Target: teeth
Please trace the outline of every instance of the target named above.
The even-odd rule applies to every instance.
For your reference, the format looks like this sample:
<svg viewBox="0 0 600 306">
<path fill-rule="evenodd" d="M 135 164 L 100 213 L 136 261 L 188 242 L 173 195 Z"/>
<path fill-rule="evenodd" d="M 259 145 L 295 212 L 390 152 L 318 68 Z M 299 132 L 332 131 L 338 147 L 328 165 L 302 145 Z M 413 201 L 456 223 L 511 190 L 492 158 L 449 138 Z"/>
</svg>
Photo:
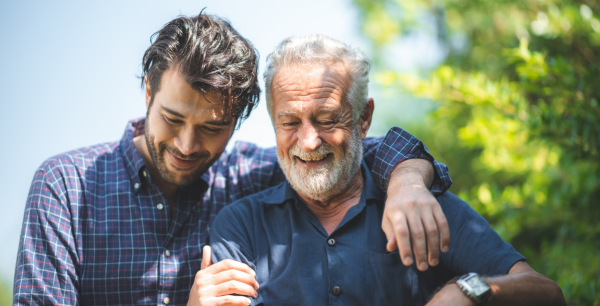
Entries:
<svg viewBox="0 0 600 306">
<path fill-rule="evenodd" d="M 327 155 L 319 157 L 313 158 L 306 158 L 298 157 L 304 161 L 308 161 L 310 162 L 315 161 L 319 161 L 325 158 L 326 156 Z"/>
</svg>

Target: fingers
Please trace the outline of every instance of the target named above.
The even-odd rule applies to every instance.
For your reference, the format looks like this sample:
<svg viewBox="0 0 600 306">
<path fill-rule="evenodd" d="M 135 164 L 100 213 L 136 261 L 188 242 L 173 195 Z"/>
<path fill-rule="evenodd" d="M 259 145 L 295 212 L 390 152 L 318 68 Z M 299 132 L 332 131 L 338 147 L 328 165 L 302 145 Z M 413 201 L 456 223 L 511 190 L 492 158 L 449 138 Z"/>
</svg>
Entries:
<svg viewBox="0 0 600 306">
<path fill-rule="evenodd" d="M 260 287 L 254 276 L 250 274 L 236 270 L 232 269 L 218 273 L 212 277 L 213 283 L 216 284 L 220 284 L 225 283 L 229 281 L 236 281 L 250 286 L 256 290 Z"/>
<path fill-rule="evenodd" d="M 390 243 L 388 240 L 388 251 L 392 251 L 396 248 L 391 248 L 390 245 L 395 245 L 399 247 L 400 256 L 404 265 L 409 266 L 413 263 L 412 251 L 410 243 L 410 235 L 409 226 L 405 216 L 402 212 L 398 212 L 393 215 L 393 219 L 391 223 L 395 225 L 393 229 L 393 234 L 391 238 L 392 242 Z"/>
<path fill-rule="evenodd" d="M 436 266 L 439 262 L 439 245 L 438 228 L 431 210 L 424 207 L 422 218 L 423 226 L 425 231 L 429 265 Z"/>
<path fill-rule="evenodd" d="M 248 265 L 229 259 L 227 259 L 211 265 L 205 269 L 206 273 L 215 274 L 228 270 L 234 269 L 255 276 L 256 274 Z"/>
<path fill-rule="evenodd" d="M 215 297 L 211 298 L 203 299 L 200 305 L 207 305 L 228 306 L 245 306 L 250 305 L 251 301 L 249 298 L 242 296 L 234 296 L 228 295 L 230 296 Z"/>
<path fill-rule="evenodd" d="M 407 194 L 405 189 L 402 196 L 387 197 L 382 226 L 388 240 L 386 247 L 388 251 L 392 251 L 397 247 L 403 262 L 406 266 L 413 264 L 413 256 L 418 269 L 423 272 L 430 266 L 437 266 L 440 261 L 440 249 L 444 252 L 449 251 L 450 241 L 450 233 L 447 220 L 439 204 L 433 195 L 428 190 L 416 189 L 415 193 Z"/>
<path fill-rule="evenodd" d="M 440 247 L 443 252 L 448 252 L 450 245 L 450 232 L 448 223 L 446 218 L 438 202 L 436 201 L 432 209 L 432 212 L 439 231 L 440 241 Z"/>
<path fill-rule="evenodd" d="M 383 217 L 382 224 L 382 229 L 384 232 L 386 236 L 388 242 L 386 246 L 386 251 L 390 252 L 394 251 L 397 247 L 396 239 L 395 238 L 394 229 L 392 223 L 388 218 L 385 212 Z"/>
<path fill-rule="evenodd" d="M 207 288 L 205 293 L 211 296 L 219 297 L 227 295 L 235 294 L 254 297 L 256 298 L 258 294 L 254 287 L 247 284 L 232 280 Z"/>
<path fill-rule="evenodd" d="M 211 255 L 211 248 L 209 245 L 205 245 L 203 248 L 201 266 L 201 270 L 203 270 L 212 264 Z"/>
<path fill-rule="evenodd" d="M 388 242 L 386 246 L 386 250 L 389 252 L 392 252 L 397 249 L 398 245 L 394 234 L 393 234 L 388 238 Z M 412 262 L 412 259 L 411 260 Z"/>
<path fill-rule="evenodd" d="M 417 264 L 417 268 L 421 271 L 425 271 L 428 267 L 427 258 L 426 237 L 420 212 L 414 208 L 408 216 L 408 225 L 410 228 L 410 236 L 412 240 L 413 251 L 415 256 L 415 260 Z M 411 206 L 416 206 L 416 203 L 412 203 Z"/>
<path fill-rule="evenodd" d="M 207 258 L 205 254 L 203 256 L 203 269 L 199 271 L 196 275 L 192 289 L 190 293 L 190 303 L 187 305 L 249 305 L 250 300 L 243 296 L 255 297 L 259 296 L 257 292 L 259 286 L 255 278 L 255 273 L 248 265 L 232 260 L 225 260 L 206 267 L 205 263 L 210 262 L 210 254 Z M 203 248 L 204 252 L 210 253 L 210 248 Z M 230 296 L 233 294 L 241 296 Z"/>
</svg>

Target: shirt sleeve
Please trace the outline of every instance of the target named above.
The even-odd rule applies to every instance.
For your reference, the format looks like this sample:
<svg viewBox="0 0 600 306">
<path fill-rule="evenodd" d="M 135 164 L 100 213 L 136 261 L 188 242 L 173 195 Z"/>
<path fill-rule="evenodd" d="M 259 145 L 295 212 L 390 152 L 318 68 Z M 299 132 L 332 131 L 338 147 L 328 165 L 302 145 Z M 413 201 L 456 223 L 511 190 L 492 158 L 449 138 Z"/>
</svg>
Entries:
<svg viewBox="0 0 600 306">
<path fill-rule="evenodd" d="M 432 191 L 436 195 L 441 194 L 451 186 L 452 182 L 448 173 L 448 167 L 444 164 L 438 162 L 432 157 L 427 148 L 421 141 L 401 128 L 393 127 L 385 137 L 368 138 L 363 141 L 365 162 L 372 172 L 374 181 L 378 187 L 384 190 L 388 184 L 392 172 L 397 165 L 406 160 L 414 158 L 426 159 L 434 164 L 435 174 Z M 225 180 L 228 185 L 229 203 L 246 196 L 256 193 L 285 181 L 285 175 L 278 164 L 276 154 L 276 148 L 261 148 L 251 143 L 242 142 L 238 141 L 231 152 L 219 162 L 227 176 Z"/>
<path fill-rule="evenodd" d="M 473 210 L 469 205 L 453 194 L 448 192 L 437 198 L 448 221 L 451 237 L 450 250 L 446 253 L 441 253 L 440 257 L 441 263 L 455 275 L 462 275 L 471 272 L 475 272 L 481 275 L 491 276 L 508 274 L 509 269 L 518 261 L 526 259 L 509 244 L 504 241 L 491 227 L 487 221 Z"/>
<path fill-rule="evenodd" d="M 210 244 L 212 251 L 212 261 L 215 263 L 227 259 L 232 259 L 246 264 L 255 270 L 256 268 L 253 249 L 250 243 L 251 239 L 249 232 L 250 229 L 246 223 L 248 218 L 242 218 L 242 214 L 236 211 L 240 208 L 237 204 L 233 204 L 224 208 L 217 216 L 210 229 Z"/>
<path fill-rule="evenodd" d="M 252 224 L 252 210 L 250 207 L 250 200 L 243 199 L 224 208 L 217 216 L 210 229 L 210 244 L 212 251 L 212 259 L 214 263 L 227 259 L 231 259 L 246 264 L 252 269 L 256 271 L 256 261 L 254 249 L 251 242 L 255 235 Z M 251 301 L 251 305 L 265 305 L 259 289 L 259 294 L 257 298 L 249 297 Z M 260 281 L 257 275 L 257 281 Z"/>
<path fill-rule="evenodd" d="M 79 261 L 76 249 L 76 244 L 73 238 L 70 212 L 67 206 L 66 191 L 59 172 L 49 172 L 41 168 L 35 174 L 29 193 L 26 205 L 19 246 L 14 280 L 13 305 L 78 305 L 79 295 L 78 289 L 79 283 L 76 267 Z"/>
<path fill-rule="evenodd" d="M 406 131 L 398 127 L 392 127 L 383 140 L 371 139 L 365 141 L 365 160 L 371 168 L 373 179 L 377 186 L 384 191 L 389 182 L 391 174 L 397 165 L 406 160 L 414 158 L 426 159 L 433 163 L 434 169 L 434 179 L 431 192 L 435 195 L 439 195 L 446 191 L 450 188 L 452 181 L 448 173 L 448 166 L 435 160 L 429 152 L 428 148 L 418 139 Z"/>
</svg>

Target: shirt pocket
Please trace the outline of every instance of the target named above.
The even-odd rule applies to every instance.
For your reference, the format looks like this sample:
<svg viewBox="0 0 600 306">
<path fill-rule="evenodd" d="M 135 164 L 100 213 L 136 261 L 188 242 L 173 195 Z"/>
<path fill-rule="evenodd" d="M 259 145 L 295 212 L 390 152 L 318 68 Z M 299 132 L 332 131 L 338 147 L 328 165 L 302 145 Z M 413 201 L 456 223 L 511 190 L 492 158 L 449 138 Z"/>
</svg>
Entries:
<svg viewBox="0 0 600 306">
<path fill-rule="evenodd" d="M 420 305 L 423 303 L 419 288 L 418 275 L 414 266 L 408 267 L 404 266 L 400 258 L 399 252 L 397 250 L 391 253 L 384 253 L 366 252 L 366 277 L 372 296 L 373 305 Z"/>
</svg>

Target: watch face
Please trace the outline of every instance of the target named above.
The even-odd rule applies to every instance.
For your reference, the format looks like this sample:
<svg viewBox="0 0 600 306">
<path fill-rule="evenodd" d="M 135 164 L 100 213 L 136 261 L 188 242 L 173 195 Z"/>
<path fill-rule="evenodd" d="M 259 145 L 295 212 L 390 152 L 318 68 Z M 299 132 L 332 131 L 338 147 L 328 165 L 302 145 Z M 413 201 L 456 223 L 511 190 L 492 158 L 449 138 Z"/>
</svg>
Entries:
<svg viewBox="0 0 600 306">
<path fill-rule="evenodd" d="M 490 289 L 488 285 L 484 282 L 477 276 L 474 276 L 464 280 L 472 289 L 473 294 L 477 295 L 475 296 L 479 296 L 481 295 Z"/>
</svg>

